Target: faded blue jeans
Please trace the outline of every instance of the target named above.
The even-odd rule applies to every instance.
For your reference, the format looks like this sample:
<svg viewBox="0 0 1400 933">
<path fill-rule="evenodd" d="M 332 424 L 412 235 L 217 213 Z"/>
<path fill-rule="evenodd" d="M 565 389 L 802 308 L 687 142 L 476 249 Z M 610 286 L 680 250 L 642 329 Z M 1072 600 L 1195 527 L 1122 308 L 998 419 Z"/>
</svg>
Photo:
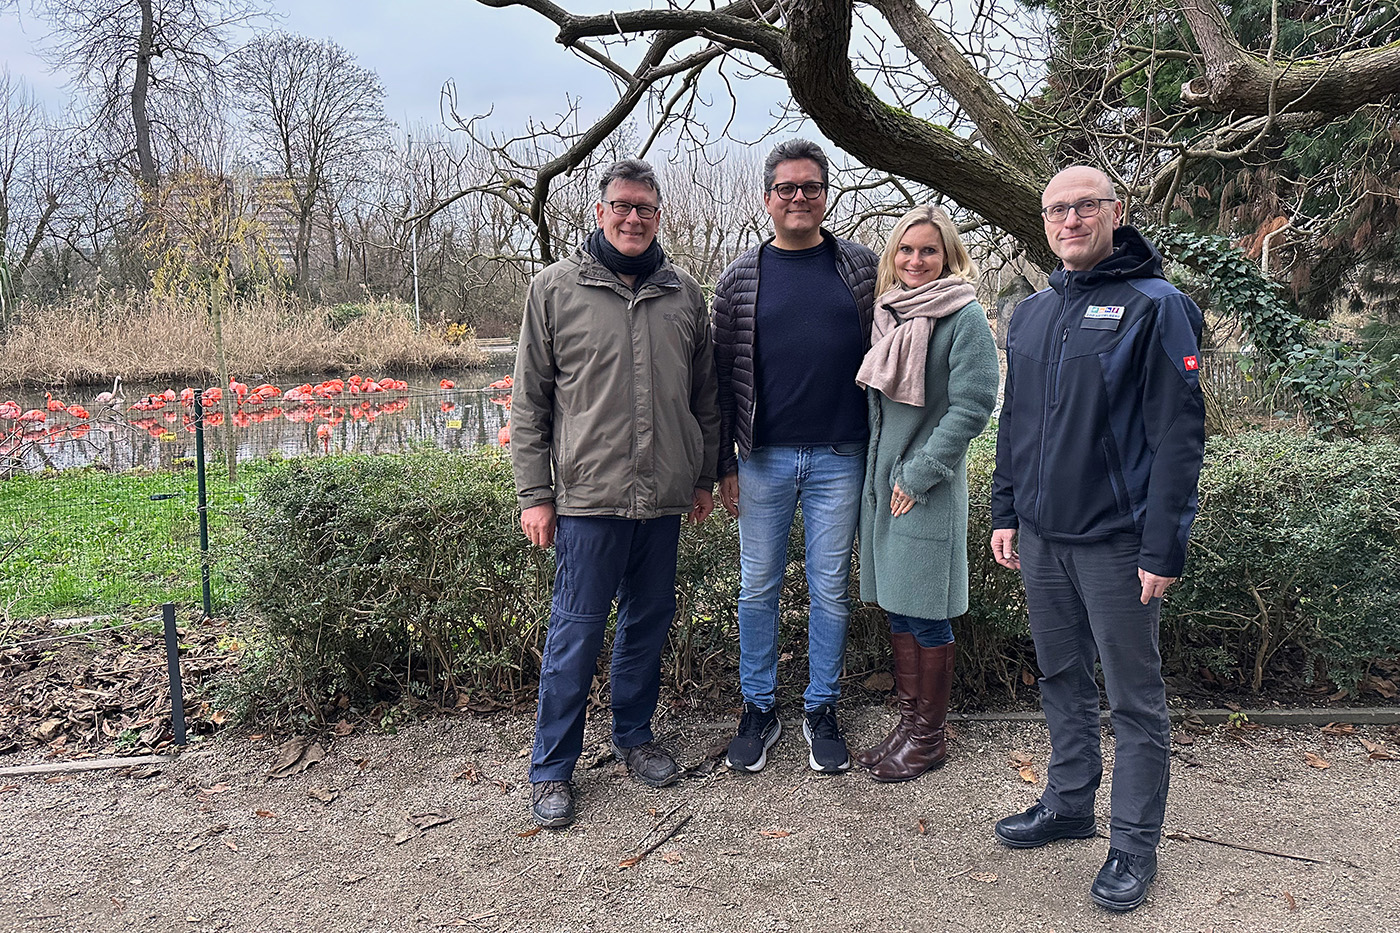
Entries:
<svg viewBox="0 0 1400 933">
<path fill-rule="evenodd" d="M 775 705 L 779 636 L 779 602 L 787 560 L 787 543 L 797 507 L 801 505 L 805 538 L 805 567 L 810 599 L 808 630 L 809 683 L 803 699 L 806 710 L 838 702 L 848 625 L 851 558 L 864 477 L 866 444 L 756 447 L 739 465 L 739 516 L 741 584 L 738 606 L 740 641 L 740 682 L 744 700 L 766 710 Z"/>
</svg>

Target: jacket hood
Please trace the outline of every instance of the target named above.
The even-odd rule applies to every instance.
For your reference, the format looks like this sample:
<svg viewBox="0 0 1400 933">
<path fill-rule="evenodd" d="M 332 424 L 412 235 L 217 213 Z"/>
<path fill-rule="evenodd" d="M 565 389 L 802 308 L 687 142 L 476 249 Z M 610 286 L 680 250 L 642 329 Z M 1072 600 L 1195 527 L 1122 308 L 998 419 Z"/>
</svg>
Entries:
<svg viewBox="0 0 1400 933">
<path fill-rule="evenodd" d="M 1062 293 L 1072 274 L 1077 287 L 1092 287 L 1110 281 L 1149 278 L 1164 278 L 1162 256 L 1153 245 L 1133 226 L 1125 225 L 1114 231 L 1113 252 L 1091 270 L 1072 273 L 1060 266 L 1050 275 L 1050 284 L 1058 292 Z"/>
</svg>

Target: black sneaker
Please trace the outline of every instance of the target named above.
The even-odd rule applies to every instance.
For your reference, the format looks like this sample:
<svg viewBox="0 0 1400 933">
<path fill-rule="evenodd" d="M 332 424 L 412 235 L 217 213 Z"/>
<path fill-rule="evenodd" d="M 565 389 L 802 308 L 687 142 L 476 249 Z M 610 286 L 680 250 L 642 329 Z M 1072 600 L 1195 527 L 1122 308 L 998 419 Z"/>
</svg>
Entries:
<svg viewBox="0 0 1400 933">
<path fill-rule="evenodd" d="M 660 746 L 653 741 L 626 748 L 619 747 L 614 740 L 612 747 L 614 755 L 626 764 L 628 771 L 639 780 L 653 787 L 665 787 L 677 781 L 680 776 L 679 769 L 673 757 Z"/>
<path fill-rule="evenodd" d="M 545 828 L 561 828 L 569 825 L 575 820 L 575 811 L 572 785 L 566 781 L 543 781 L 532 784 L 532 815 L 538 825 Z"/>
<path fill-rule="evenodd" d="M 803 733 L 810 747 L 809 766 L 815 771 L 823 773 L 841 773 L 851 768 L 851 761 L 846 743 L 838 722 L 834 705 L 828 704 L 806 712 L 803 725 Z"/>
<path fill-rule="evenodd" d="M 775 709 L 764 710 L 752 703 L 746 703 L 736 736 L 729 744 L 725 762 L 730 768 L 752 772 L 762 771 L 766 763 L 766 752 L 778 739 L 781 733 L 781 725 Z"/>
</svg>

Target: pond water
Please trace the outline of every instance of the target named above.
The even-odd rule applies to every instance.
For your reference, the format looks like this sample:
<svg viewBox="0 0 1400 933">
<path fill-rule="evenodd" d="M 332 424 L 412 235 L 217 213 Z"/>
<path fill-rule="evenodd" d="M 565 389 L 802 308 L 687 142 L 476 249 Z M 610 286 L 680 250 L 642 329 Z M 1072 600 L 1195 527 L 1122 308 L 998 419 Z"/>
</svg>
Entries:
<svg viewBox="0 0 1400 933">
<path fill-rule="evenodd" d="M 509 386 L 501 386 L 514 364 L 510 354 L 494 355 L 485 368 L 427 374 L 373 374 L 372 379 L 326 374 L 269 380 L 276 393 L 255 391 L 263 384 L 249 380 L 251 386 L 228 420 L 222 404 L 207 387 L 195 387 L 181 399 L 185 384 L 121 384 L 114 400 L 110 387 L 48 393 L 0 391 L 0 473 L 18 468 L 27 471 L 95 466 L 116 471 L 167 468 L 195 455 L 191 397 L 197 390 L 205 400 L 205 461 L 222 463 L 228 441 L 236 444 L 239 462 L 275 455 L 297 456 L 315 453 L 389 453 L 427 442 L 448 450 L 499 444 L 508 418 Z"/>
</svg>

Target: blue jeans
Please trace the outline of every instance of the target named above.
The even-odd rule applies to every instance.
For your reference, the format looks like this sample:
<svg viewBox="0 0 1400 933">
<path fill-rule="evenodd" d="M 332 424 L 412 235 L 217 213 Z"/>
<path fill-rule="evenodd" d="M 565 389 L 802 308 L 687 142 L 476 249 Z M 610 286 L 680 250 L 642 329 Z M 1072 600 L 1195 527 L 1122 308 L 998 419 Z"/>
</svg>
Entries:
<svg viewBox="0 0 1400 933">
<path fill-rule="evenodd" d="M 779 602 L 787 560 L 787 544 L 796 509 L 801 504 L 805 538 L 805 567 L 810 599 L 808 631 L 809 684 L 803 699 L 807 711 L 837 701 L 849 620 L 850 563 L 864 477 L 865 443 L 835 445 L 757 447 L 739 466 L 739 515 L 741 582 L 738 609 L 740 640 L 740 682 L 744 700 L 765 710 L 775 705 L 779 636 Z"/>
<path fill-rule="evenodd" d="M 913 634 L 918 644 L 924 648 L 935 648 L 955 642 L 950 620 L 946 619 L 934 620 L 891 612 L 887 612 L 891 632 L 895 634 Z"/>
<path fill-rule="evenodd" d="M 626 749 L 653 740 L 651 720 L 657 706 L 660 683 L 660 659 L 676 609 L 675 582 L 680 516 L 643 520 L 597 517 L 559 516 L 555 541 L 556 573 L 550 620 L 541 666 L 536 731 L 530 774 L 531 782 L 570 780 L 582 748 L 586 707 L 614 596 L 619 606 L 610 669 L 610 686 L 613 741 Z"/>
</svg>

